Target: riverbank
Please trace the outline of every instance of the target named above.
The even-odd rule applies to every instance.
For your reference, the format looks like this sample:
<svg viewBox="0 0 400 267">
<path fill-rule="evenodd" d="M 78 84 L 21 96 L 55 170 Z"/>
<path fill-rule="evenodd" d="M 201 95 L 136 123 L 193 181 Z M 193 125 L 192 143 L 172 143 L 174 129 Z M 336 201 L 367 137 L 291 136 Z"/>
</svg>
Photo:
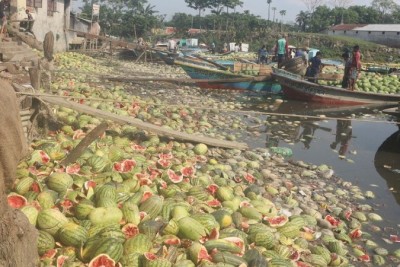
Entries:
<svg viewBox="0 0 400 267">
<path fill-rule="evenodd" d="M 166 266 L 219 266 L 208 262 L 229 261 L 234 266 L 255 261 L 269 261 L 271 266 L 328 266 L 394 266 L 399 263 L 400 252 L 380 244 L 373 233 L 373 228 L 384 220 L 375 208 L 359 201 L 374 197 L 373 191 L 363 191 L 345 179 L 336 176 L 335 171 L 324 164 L 317 166 L 309 163 L 288 161 L 268 148 L 257 148 L 244 151 L 215 148 L 164 138 L 131 126 L 109 122 L 109 128 L 101 138 L 96 140 L 75 163 L 63 168 L 58 164 L 101 120 L 69 109 L 51 107 L 64 126 L 48 138 L 34 142 L 30 157 L 20 164 L 19 175 L 15 191 L 27 198 L 28 206 L 40 210 L 36 217 L 28 214 L 41 233 L 40 252 L 44 256 L 43 263 L 66 257 L 67 262 L 89 262 L 98 254 L 104 253 L 125 266 L 148 266 L 150 261 L 158 261 Z M 137 118 L 146 122 L 189 133 L 230 140 L 244 140 L 253 138 L 261 134 L 253 127 L 263 123 L 257 115 L 235 113 L 249 107 L 243 102 L 238 102 L 232 94 L 213 95 L 209 92 L 192 87 L 153 82 L 143 83 L 104 83 L 100 75 L 141 76 L 153 76 L 174 78 L 187 77 L 179 68 L 172 66 L 111 61 L 104 59 L 95 59 L 70 53 L 57 56 L 58 71 L 52 89 L 54 93 L 105 111 Z M 51 216 L 45 213 L 53 205 L 57 213 Z M 109 213 L 96 213 L 105 209 L 119 215 L 111 218 Z M 21 188 L 27 177 L 31 177 L 29 187 Z M 384 232 L 382 238 L 395 240 L 391 234 Z M 54 173 L 62 173 L 62 178 L 53 180 Z M 244 95 L 241 99 L 251 99 L 251 95 Z M 194 225 L 184 225 L 183 221 L 189 221 Z M 106 220 L 113 226 L 104 227 Z M 52 198 L 42 198 L 49 193 Z M 107 200 L 103 195 L 107 189 Z M 52 243 L 54 237 L 59 243 Z"/>
</svg>

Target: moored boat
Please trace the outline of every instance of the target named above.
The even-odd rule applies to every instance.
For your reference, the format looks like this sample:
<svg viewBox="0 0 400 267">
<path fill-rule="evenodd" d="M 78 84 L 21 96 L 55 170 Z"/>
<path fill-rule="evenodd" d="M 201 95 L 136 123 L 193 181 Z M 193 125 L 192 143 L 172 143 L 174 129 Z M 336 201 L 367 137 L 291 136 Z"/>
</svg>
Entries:
<svg viewBox="0 0 400 267">
<path fill-rule="evenodd" d="M 312 102 L 322 103 L 326 105 L 351 105 L 374 104 L 391 104 L 396 105 L 400 100 L 400 94 L 385 94 L 365 92 L 357 91 L 353 91 L 332 86 L 323 85 L 307 81 L 302 79 L 302 76 L 279 69 L 274 69 L 273 77 L 281 84 L 283 93 L 286 98 Z"/>
<path fill-rule="evenodd" d="M 219 69 L 215 67 L 211 67 L 190 63 L 184 62 L 179 59 L 175 59 L 175 64 L 179 65 L 192 79 L 205 80 L 197 82 L 198 87 L 213 89 L 225 89 L 248 90 L 260 92 L 277 93 L 281 93 L 281 86 L 272 79 L 272 68 L 269 66 L 263 65 L 235 63 L 235 68 L 232 70 L 228 69 L 228 70 Z M 245 67 L 242 71 L 236 71 L 238 66 Z"/>
</svg>

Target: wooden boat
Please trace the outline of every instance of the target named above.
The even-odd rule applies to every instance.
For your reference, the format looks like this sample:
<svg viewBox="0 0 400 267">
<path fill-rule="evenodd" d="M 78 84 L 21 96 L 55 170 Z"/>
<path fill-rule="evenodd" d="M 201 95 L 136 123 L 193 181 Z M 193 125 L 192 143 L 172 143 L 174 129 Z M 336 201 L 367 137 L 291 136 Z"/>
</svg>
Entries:
<svg viewBox="0 0 400 267">
<path fill-rule="evenodd" d="M 233 68 L 234 62 L 235 61 L 229 60 L 223 60 L 215 58 L 215 59 L 204 58 L 194 55 L 182 55 L 178 53 L 171 53 L 164 51 L 155 51 L 158 56 L 168 65 L 174 65 L 176 59 L 179 59 L 179 61 L 194 64 L 203 66 L 212 67 L 218 66 L 219 67 L 223 66 L 226 68 Z"/>
<path fill-rule="evenodd" d="M 386 109 L 385 108 L 382 112 L 389 115 L 399 118 L 400 118 L 400 102 L 398 107 L 394 107 Z"/>
<path fill-rule="evenodd" d="M 317 84 L 302 79 L 302 76 L 279 69 L 274 69 L 273 77 L 281 84 L 284 96 L 289 99 L 295 99 L 305 101 L 322 103 L 326 105 L 345 105 L 380 104 L 391 104 L 396 105 L 400 100 L 400 94 L 383 94 L 348 90 L 336 87 Z"/>
<path fill-rule="evenodd" d="M 235 62 L 233 70 L 222 70 L 215 67 L 202 66 L 202 65 L 184 62 L 179 59 L 175 59 L 175 64 L 181 66 L 186 73 L 193 79 L 197 79 L 204 80 L 204 82 L 197 82 L 198 87 L 213 89 L 225 89 L 248 90 L 260 92 L 277 93 L 281 93 L 281 86 L 272 79 L 272 67 L 265 65 L 247 64 Z"/>
</svg>

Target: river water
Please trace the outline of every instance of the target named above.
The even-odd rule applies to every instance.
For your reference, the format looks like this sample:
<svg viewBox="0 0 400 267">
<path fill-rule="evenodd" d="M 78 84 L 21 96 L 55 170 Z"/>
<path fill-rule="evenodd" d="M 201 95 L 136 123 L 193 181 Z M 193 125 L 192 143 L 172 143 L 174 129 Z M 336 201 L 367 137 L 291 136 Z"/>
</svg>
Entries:
<svg viewBox="0 0 400 267">
<path fill-rule="evenodd" d="M 256 104 L 252 106 L 251 110 L 265 110 L 269 113 L 275 113 L 279 115 L 265 114 L 266 124 L 261 130 L 258 138 L 250 138 L 246 140 L 253 148 L 277 146 L 290 148 L 293 152 L 291 160 L 304 162 L 317 165 L 326 164 L 332 167 L 336 175 L 358 186 L 364 191 L 372 191 L 375 195 L 374 199 L 361 200 L 361 202 L 371 205 L 385 220 L 377 224 L 382 232 L 376 234 L 381 238 L 376 242 L 389 243 L 384 238 L 392 234 L 399 235 L 400 229 L 400 128 L 396 123 L 396 118 L 381 113 L 382 108 L 373 107 L 345 108 L 336 108 L 314 107 L 307 103 L 285 100 L 282 104 L 278 104 L 272 99 L 257 98 L 259 102 L 253 100 Z M 390 244 L 385 245 L 395 249 L 399 247 L 398 243 Z M 312 117 L 292 117 L 293 114 L 300 114 Z M 319 118 L 320 114 L 327 118 Z M 287 117 L 281 114 L 289 114 Z"/>
</svg>

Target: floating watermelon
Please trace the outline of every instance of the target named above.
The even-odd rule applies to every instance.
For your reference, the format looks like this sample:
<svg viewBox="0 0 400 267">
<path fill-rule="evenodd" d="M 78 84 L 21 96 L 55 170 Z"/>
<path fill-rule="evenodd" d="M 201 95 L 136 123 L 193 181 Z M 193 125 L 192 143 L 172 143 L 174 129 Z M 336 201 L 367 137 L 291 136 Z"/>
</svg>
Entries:
<svg viewBox="0 0 400 267">
<path fill-rule="evenodd" d="M 337 219 L 330 215 L 326 215 L 325 220 L 329 222 L 333 227 L 337 227 L 339 225 L 340 221 L 341 220 Z"/>
<path fill-rule="evenodd" d="M 358 260 L 365 262 L 370 262 L 370 256 L 367 254 L 365 254 L 363 255 L 359 257 L 358 256 Z"/>
<path fill-rule="evenodd" d="M 362 235 L 362 231 L 359 229 L 356 229 L 352 230 L 349 234 L 349 236 L 353 239 L 360 238 Z"/>
<path fill-rule="evenodd" d="M 270 217 L 272 218 L 266 217 L 264 217 L 264 220 L 268 222 L 269 226 L 276 228 L 284 226 L 289 220 L 287 216 L 281 215 L 280 216 Z"/>
<path fill-rule="evenodd" d="M 120 266 L 120 263 L 116 264 L 114 260 L 106 254 L 99 254 L 99 255 L 92 259 L 89 264 L 88 267 L 116 267 Z"/>
</svg>

